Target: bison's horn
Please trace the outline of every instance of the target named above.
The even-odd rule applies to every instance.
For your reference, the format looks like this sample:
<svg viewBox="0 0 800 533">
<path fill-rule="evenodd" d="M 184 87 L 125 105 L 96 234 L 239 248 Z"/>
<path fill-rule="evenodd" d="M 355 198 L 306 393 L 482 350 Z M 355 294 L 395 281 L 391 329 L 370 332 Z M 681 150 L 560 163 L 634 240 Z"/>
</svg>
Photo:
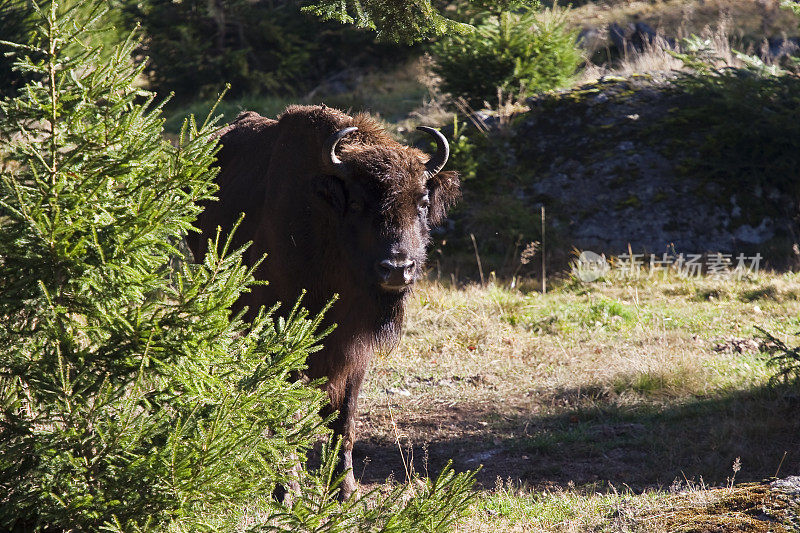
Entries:
<svg viewBox="0 0 800 533">
<path fill-rule="evenodd" d="M 420 126 L 416 129 L 427 133 L 433 136 L 437 145 L 437 151 L 429 160 L 426 164 L 426 169 L 430 176 L 436 175 L 445 165 L 449 157 L 449 143 L 443 134 L 439 131 L 433 128 L 425 126 Z"/>
<path fill-rule="evenodd" d="M 342 138 L 352 132 L 356 131 L 358 127 L 348 127 L 338 131 L 330 136 L 324 143 L 322 156 L 324 169 L 331 174 L 341 178 L 345 178 L 349 176 L 349 171 L 346 165 L 336 156 L 335 151 L 338 144 Z"/>
</svg>

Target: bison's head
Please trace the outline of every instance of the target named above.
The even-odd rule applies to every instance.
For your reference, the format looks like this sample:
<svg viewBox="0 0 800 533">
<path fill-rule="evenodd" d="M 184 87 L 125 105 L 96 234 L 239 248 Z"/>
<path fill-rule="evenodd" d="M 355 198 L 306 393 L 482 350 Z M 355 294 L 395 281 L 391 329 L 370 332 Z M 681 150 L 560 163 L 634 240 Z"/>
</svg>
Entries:
<svg viewBox="0 0 800 533">
<path fill-rule="evenodd" d="M 417 149 L 398 145 L 352 143 L 343 148 L 341 159 L 336 153 L 341 140 L 357 131 L 358 127 L 347 127 L 331 135 L 323 145 L 322 165 L 325 175 L 320 179 L 319 198 L 329 216 L 325 218 L 347 251 L 340 260 L 360 283 L 389 298 L 400 296 L 406 292 L 421 274 L 431 228 L 441 222 L 448 208 L 459 194 L 459 181 L 455 172 L 441 172 L 449 156 L 448 142 L 441 133 L 431 128 L 417 128 L 435 137 L 437 151 L 430 159 Z"/>
</svg>

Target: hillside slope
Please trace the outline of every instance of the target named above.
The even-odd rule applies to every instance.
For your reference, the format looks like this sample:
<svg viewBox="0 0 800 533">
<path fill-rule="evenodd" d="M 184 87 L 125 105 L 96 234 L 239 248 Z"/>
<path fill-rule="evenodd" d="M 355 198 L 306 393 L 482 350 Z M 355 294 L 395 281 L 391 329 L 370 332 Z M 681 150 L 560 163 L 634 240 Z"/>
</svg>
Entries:
<svg viewBox="0 0 800 533">
<path fill-rule="evenodd" d="M 743 70 L 729 70 L 715 76 L 660 73 L 622 78 L 607 78 L 569 90 L 543 94 L 528 100 L 530 109 L 503 127 L 492 117 L 485 118 L 495 150 L 506 150 L 507 169 L 496 171 L 504 176 L 488 176 L 495 170 L 484 166 L 477 181 L 466 181 L 467 201 L 481 202 L 478 193 L 469 195 L 490 179 L 499 193 L 508 194 L 534 214 L 545 204 L 560 248 L 568 251 L 575 247 L 615 255 L 629 251 L 659 254 L 760 253 L 778 267 L 791 263 L 797 255 L 800 156 L 800 80 L 792 76 L 759 77 Z M 474 226 L 476 206 L 466 206 L 462 221 L 470 232 Z"/>
</svg>

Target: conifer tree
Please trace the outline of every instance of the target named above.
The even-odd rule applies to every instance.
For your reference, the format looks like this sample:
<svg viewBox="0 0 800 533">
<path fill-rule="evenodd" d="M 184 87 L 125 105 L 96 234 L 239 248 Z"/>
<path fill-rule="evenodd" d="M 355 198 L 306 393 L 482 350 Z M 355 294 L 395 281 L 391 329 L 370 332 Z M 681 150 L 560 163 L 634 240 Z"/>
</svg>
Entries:
<svg viewBox="0 0 800 533">
<path fill-rule="evenodd" d="M 302 9 L 326 20 L 332 20 L 376 31 L 378 40 L 410 44 L 437 36 L 469 33 L 475 30 L 468 24 L 463 23 L 443 14 L 442 4 L 452 5 L 452 3 L 433 2 L 429 0 L 318 0 Z M 494 14 L 519 9 L 536 7 L 540 4 L 538 0 L 467 0 L 455 3 L 459 9 L 468 12 L 489 12 Z"/>
<path fill-rule="evenodd" d="M 408 502 L 397 490 L 386 497 L 337 502 L 332 453 L 318 473 L 301 473 L 302 491 L 292 509 L 268 498 L 276 483 L 287 484 L 287 473 L 323 431 L 318 412 L 325 398 L 320 391 L 289 380 L 322 339 L 318 318 L 309 318 L 297 305 L 288 317 L 274 317 L 265 309 L 249 324 L 229 312 L 230 305 L 256 281 L 227 237 L 219 235 L 197 265 L 183 257 L 181 243 L 199 212 L 198 202 L 213 196 L 214 125 L 187 121 L 174 145 L 163 138 L 159 103 L 133 83 L 140 70 L 129 59 L 136 43 L 130 39 L 109 53 L 91 36 L 100 13 L 60 9 L 54 1 L 43 11 L 36 8 L 34 37 L 27 43 L 2 43 L 16 49 L 16 71 L 27 80 L 16 97 L 0 100 L 0 531 L 161 531 L 170 525 L 190 531 L 211 529 L 208 518 L 262 500 L 264 520 L 255 522 L 256 530 L 442 531 L 460 515 L 468 502 L 473 476 L 446 471 Z"/>
<path fill-rule="evenodd" d="M 468 26 L 449 19 L 436 10 L 430 0 L 393 1 L 361 0 L 321 0 L 303 9 L 325 20 L 333 20 L 343 23 L 354 24 L 358 27 L 376 31 L 378 39 L 410 44 L 435 36 L 451 32 L 463 32 L 468 30 Z"/>
<path fill-rule="evenodd" d="M 41 17 L 33 43 L 19 48 L 18 70 L 31 80 L 16 98 L 3 100 L 0 113 L 3 165 L 0 193 L 0 528 L 94 530 L 112 519 L 125 527 L 161 522 L 203 504 L 233 503 L 270 492 L 299 446 L 308 444 L 320 425 L 316 413 L 322 401 L 317 390 L 287 384 L 287 374 L 300 367 L 317 340 L 316 323 L 299 312 L 273 323 L 265 312 L 247 326 L 227 308 L 252 281 L 251 272 L 240 264 L 240 251 L 229 250 L 221 238 L 200 266 L 177 260 L 179 244 L 199 212 L 197 202 L 214 193 L 211 165 L 216 150 L 209 124 L 199 130 L 188 122 L 176 147 L 163 139 L 159 105 L 132 84 L 138 72 L 129 59 L 135 42 L 127 41 L 103 64 L 99 50 L 84 44 L 95 15 L 77 22 L 74 9 L 61 14 L 54 2 Z"/>
</svg>

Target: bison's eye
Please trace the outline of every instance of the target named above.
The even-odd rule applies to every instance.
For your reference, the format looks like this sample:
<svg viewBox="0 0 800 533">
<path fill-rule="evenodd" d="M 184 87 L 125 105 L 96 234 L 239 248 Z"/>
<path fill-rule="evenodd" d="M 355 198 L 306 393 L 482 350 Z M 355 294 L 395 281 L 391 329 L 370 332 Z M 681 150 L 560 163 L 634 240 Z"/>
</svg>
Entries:
<svg viewBox="0 0 800 533">
<path fill-rule="evenodd" d="M 430 204 L 429 198 L 428 194 L 426 194 L 420 198 L 418 202 L 418 208 L 420 211 L 425 210 L 427 210 Z"/>
</svg>

